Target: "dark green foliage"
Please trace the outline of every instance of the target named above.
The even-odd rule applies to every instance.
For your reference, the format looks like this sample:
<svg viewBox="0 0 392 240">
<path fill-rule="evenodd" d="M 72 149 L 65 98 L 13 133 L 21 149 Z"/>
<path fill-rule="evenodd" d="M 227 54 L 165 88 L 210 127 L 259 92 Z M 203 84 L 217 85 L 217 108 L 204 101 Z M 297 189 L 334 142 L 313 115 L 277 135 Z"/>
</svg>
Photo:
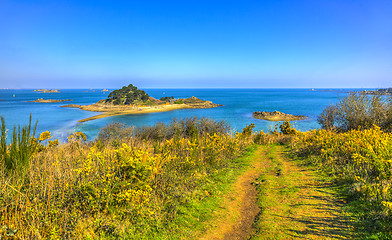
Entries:
<svg viewBox="0 0 392 240">
<path fill-rule="evenodd" d="M 166 102 L 171 102 L 169 101 L 174 100 L 174 97 L 173 96 L 169 97 L 161 97 L 160 100 Z"/>
<path fill-rule="evenodd" d="M 149 95 L 142 90 L 140 90 L 136 87 L 131 84 L 127 85 L 129 86 L 125 86 L 120 89 L 112 91 L 109 95 L 105 102 L 107 103 L 111 103 L 115 105 L 127 105 L 132 104 L 137 101 L 145 102 L 145 101 L 149 100 Z"/>
<path fill-rule="evenodd" d="M 335 129 L 341 132 L 348 131 L 354 129 L 368 129 L 376 125 L 380 127 L 385 131 L 392 131 L 392 98 L 380 95 L 374 95 L 370 96 L 362 93 L 352 93 L 344 98 L 335 105 L 331 105 L 325 108 L 318 118 L 318 121 L 322 128 L 328 130 Z"/>
<path fill-rule="evenodd" d="M 20 171 L 24 169 L 28 166 L 30 158 L 37 149 L 37 141 L 34 137 L 36 131 L 38 120 L 35 124 L 33 130 L 31 123 L 31 116 L 30 114 L 29 124 L 21 129 L 19 125 L 17 129 L 15 125 L 14 127 L 12 137 L 10 145 L 7 145 L 6 141 L 7 135 L 7 130 L 5 125 L 5 121 L 3 117 L 1 117 L 1 125 L 0 148 L 0 161 L 3 166 L 8 170 L 15 170 Z"/>
</svg>

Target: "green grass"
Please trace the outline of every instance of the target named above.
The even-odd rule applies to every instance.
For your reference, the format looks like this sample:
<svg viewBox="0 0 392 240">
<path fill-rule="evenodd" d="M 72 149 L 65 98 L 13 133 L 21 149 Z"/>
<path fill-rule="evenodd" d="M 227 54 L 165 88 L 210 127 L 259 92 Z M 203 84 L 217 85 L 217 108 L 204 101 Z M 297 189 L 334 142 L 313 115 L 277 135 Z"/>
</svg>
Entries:
<svg viewBox="0 0 392 240">
<path fill-rule="evenodd" d="M 206 193 L 207 191 L 209 196 L 202 199 L 194 198 L 186 204 L 180 207 L 176 220 L 172 222 L 168 228 L 171 232 L 157 232 L 156 235 L 150 237 L 161 239 L 194 239 L 201 236 L 203 234 L 210 228 L 211 222 L 216 216 L 216 212 L 219 212 L 225 197 L 231 189 L 232 185 L 236 180 L 249 166 L 250 161 L 256 149 L 255 144 L 254 146 L 249 147 L 243 156 L 234 160 L 231 164 L 222 171 L 210 175 L 210 177 L 205 180 L 204 184 L 200 187 L 199 191 Z"/>
</svg>

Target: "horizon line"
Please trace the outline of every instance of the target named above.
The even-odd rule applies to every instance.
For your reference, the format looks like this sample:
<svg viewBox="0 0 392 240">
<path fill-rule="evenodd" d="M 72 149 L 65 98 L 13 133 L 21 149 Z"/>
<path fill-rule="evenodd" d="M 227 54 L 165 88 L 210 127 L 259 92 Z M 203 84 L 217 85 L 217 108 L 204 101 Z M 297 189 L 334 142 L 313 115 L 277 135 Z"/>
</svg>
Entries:
<svg viewBox="0 0 392 240">
<path fill-rule="evenodd" d="M 316 90 L 319 89 L 323 90 L 328 89 L 380 89 L 391 88 L 389 87 L 336 87 L 139 87 L 137 88 L 144 89 L 312 89 Z M 119 89 L 122 87 L 118 88 L 104 88 L 100 87 L 98 88 L 0 88 L 0 90 L 35 90 L 39 89 L 56 90 L 84 90 L 111 89 Z"/>
</svg>

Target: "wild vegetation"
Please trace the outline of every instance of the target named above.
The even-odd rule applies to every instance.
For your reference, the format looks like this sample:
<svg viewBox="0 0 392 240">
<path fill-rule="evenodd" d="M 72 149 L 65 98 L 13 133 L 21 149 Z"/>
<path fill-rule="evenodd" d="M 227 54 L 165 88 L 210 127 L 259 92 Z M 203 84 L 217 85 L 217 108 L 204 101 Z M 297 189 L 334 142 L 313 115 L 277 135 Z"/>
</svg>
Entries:
<svg viewBox="0 0 392 240">
<path fill-rule="evenodd" d="M 392 236 L 392 190 L 391 186 L 392 166 L 392 134 L 384 132 L 377 126 L 372 127 L 374 128 L 361 130 L 352 130 L 342 133 L 338 133 L 326 130 L 316 130 L 305 133 L 299 134 L 294 145 L 294 150 L 299 156 L 306 157 L 311 163 L 316 165 L 343 187 L 343 192 L 353 209 L 358 215 L 360 226 L 364 232 L 381 237 Z"/>
<path fill-rule="evenodd" d="M 50 140 L 50 132 L 43 132 L 37 140 L 29 133 L 30 125 L 22 132 L 26 137 L 11 140 L 11 145 L 5 145 L 6 132 L 2 131 L 1 140 L 3 144 L 0 161 L 0 221 L 1 229 L 0 236 L 16 236 L 20 238 L 138 238 L 150 239 L 176 232 L 183 238 L 189 237 L 189 229 L 180 226 L 185 223 L 178 222 L 193 202 L 199 202 L 219 193 L 215 186 L 217 182 L 237 165 L 237 159 L 252 141 L 241 133 L 229 134 L 227 124 L 207 119 L 191 119 L 175 121 L 169 125 L 159 124 L 155 126 L 136 129 L 119 124 L 112 124 L 101 130 L 97 141 L 87 142 L 84 134 L 79 132 L 70 136 L 67 143 L 59 145 Z M 23 155 L 30 154 L 28 158 L 23 158 L 27 163 L 18 161 L 10 165 L 7 161 L 9 154 Z M 19 141 L 15 149 L 15 140 Z M 23 148 L 27 144 L 29 149 Z"/>
<path fill-rule="evenodd" d="M 341 132 L 348 131 L 354 129 L 370 129 L 375 125 L 380 127 L 383 131 L 390 132 L 392 131 L 392 98 L 380 95 L 372 95 L 370 96 L 363 93 L 352 93 L 344 98 L 336 104 L 325 108 L 319 117 L 318 120 L 323 129 L 334 130 Z"/>
</svg>

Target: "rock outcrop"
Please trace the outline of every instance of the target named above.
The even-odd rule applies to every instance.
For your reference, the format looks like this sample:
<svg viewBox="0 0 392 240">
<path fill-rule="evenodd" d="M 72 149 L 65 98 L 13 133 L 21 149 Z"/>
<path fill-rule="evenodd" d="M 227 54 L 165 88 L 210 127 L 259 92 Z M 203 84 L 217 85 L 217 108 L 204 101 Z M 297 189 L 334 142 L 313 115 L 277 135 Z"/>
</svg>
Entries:
<svg viewBox="0 0 392 240">
<path fill-rule="evenodd" d="M 307 118 L 307 117 L 302 115 L 298 115 L 286 114 L 278 111 L 270 112 L 260 111 L 262 112 L 257 111 L 252 113 L 254 118 L 266 120 L 271 121 L 284 121 L 303 120 Z"/>
</svg>

